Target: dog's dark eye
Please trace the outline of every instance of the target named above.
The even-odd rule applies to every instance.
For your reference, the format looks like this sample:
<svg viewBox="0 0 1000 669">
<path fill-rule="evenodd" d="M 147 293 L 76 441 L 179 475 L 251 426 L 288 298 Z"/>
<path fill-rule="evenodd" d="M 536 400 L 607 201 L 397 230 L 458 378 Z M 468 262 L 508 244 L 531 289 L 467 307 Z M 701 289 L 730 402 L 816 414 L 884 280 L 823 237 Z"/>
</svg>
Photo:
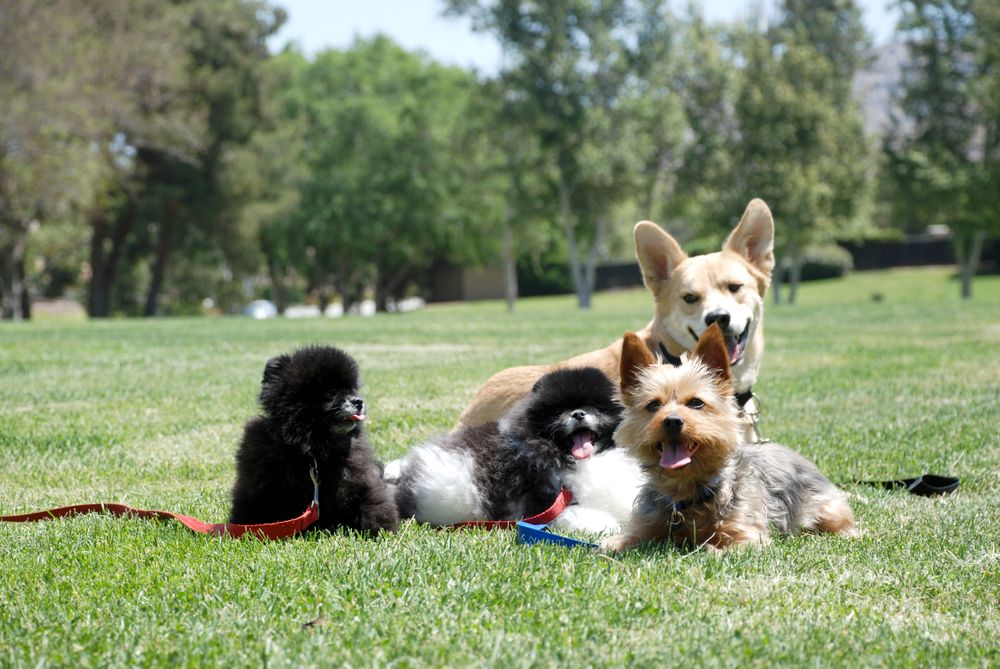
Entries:
<svg viewBox="0 0 1000 669">
<path fill-rule="evenodd" d="M 687 407 L 693 409 L 701 409 L 706 405 L 700 398 L 694 397 L 687 401 L 686 404 Z"/>
<path fill-rule="evenodd" d="M 684 295 L 682 299 L 689 304 L 693 304 L 699 301 L 699 296 L 693 293 L 689 293 Z"/>
<path fill-rule="evenodd" d="M 649 402 L 646 406 L 646 410 L 649 412 L 655 412 L 661 408 L 662 404 L 659 400 L 654 399 Z"/>
<path fill-rule="evenodd" d="M 737 283 L 730 283 L 729 285 L 728 283 L 728 288 L 729 292 L 734 294 L 738 292 L 742 287 L 742 285 Z"/>
</svg>

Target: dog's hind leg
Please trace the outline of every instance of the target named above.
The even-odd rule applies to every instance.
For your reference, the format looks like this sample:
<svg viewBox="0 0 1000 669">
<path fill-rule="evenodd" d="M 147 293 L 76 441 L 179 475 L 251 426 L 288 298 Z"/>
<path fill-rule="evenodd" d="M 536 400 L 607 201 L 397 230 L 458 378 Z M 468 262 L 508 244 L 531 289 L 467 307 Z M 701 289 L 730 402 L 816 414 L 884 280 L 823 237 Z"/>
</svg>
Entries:
<svg viewBox="0 0 1000 669">
<path fill-rule="evenodd" d="M 418 446 L 406 457 L 403 469 L 395 489 L 396 503 L 401 517 L 413 517 L 418 521 L 440 526 L 486 518 L 486 512 L 476 484 L 474 472 L 475 462 L 470 455 L 445 449 L 431 443 Z"/>
<path fill-rule="evenodd" d="M 827 532 L 850 538 L 858 537 L 859 533 L 854 523 L 854 518 L 852 510 L 840 491 L 833 491 L 832 493 L 819 500 L 814 527 L 815 531 Z"/>
<path fill-rule="evenodd" d="M 388 483 L 397 483 L 401 476 L 405 459 L 403 458 L 399 458 L 388 463 L 384 466 L 382 478 Z"/>
</svg>

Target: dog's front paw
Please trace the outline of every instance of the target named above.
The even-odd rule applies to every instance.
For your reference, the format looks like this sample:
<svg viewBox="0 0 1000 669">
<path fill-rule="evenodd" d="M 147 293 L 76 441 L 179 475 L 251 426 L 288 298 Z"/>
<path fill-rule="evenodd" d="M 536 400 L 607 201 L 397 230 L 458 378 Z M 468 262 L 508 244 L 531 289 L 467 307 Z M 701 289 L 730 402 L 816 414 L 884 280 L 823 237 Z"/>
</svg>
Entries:
<svg viewBox="0 0 1000 669">
<path fill-rule="evenodd" d="M 619 552 L 635 546 L 638 542 L 627 534 L 623 533 L 602 539 L 599 544 L 601 550 L 607 552 Z"/>
<path fill-rule="evenodd" d="M 552 524 L 554 528 L 564 530 L 585 532 L 595 534 L 611 535 L 622 530 L 622 525 L 613 515 L 602 510 L 573 505 L 564 511 Z"/>
</svg>

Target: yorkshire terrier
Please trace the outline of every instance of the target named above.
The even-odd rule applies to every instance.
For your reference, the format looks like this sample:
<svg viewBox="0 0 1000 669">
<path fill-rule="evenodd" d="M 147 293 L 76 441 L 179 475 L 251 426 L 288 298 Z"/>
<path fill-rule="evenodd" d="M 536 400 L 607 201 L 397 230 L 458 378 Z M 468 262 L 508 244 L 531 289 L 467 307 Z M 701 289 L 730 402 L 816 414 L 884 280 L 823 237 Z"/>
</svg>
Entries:
<svg viewBox="0 0 1000 669">
<path fill-rule="evenodd" d="M 847 537 L 856 536 L 853 515 L 844 495 L 810 461 L 794 451 L 774 443 L 747 443 L 743 441 L 725 339 L 717 324 L 712 324 L 703 334 L 689 360 L 676 367 L 659 363 L 640 338 L 629 332 L 624 339 L 621 360 L 621 397 L 625 407 L 624 417 L 614 436 L 616 443 L 629 449 L 647 470 L 649 478 L 636 499 L 632 513 L 623 533 L 606 538 L 600 545 L 606 550 L 621 551 L 652 539 L 671 540 L 680 545 L 721 549 L 742 545 L 767 545 L 773 533 L 792 534 L 799 531 L 828 532 Z"/>
</svg>

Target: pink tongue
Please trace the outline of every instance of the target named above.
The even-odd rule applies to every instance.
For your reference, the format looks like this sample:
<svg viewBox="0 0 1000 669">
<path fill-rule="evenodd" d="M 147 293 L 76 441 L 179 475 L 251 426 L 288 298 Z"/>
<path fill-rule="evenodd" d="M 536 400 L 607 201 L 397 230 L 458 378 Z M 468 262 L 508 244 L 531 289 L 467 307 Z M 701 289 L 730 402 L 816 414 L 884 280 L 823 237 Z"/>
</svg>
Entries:
<svg viewBox="0 0 1000 669">
<path fill-rule="evenodd" d="M 363 414 L 354 414 L 350 417 L 355 421 L 362 421 L 367 417 Z"/>
<path fill-rule="evenodd" d="M 571 453 L 573 457 L 579 460 L 584 460 L 590 457 L 593 453 L 592 433 L 588 430 L 583 430 L 576 433 L 572 436 L 573 440 L 571 448 Z"/>
<path fill-rule="evenodd" d="M 691 459 L 686 449 L 679 443 L 675 443 L 664 445 L 661 456 L 660 463 L 661 468 L 672 470 L 680 469 L 690 463 Z"/>
<path fill-rule="evenodd" d="M 734 363 L 738 361 L 741 355 L 742 351 L 740 343 L 736 342 L 731 358 L 731 363 Z"/>
</svg>

